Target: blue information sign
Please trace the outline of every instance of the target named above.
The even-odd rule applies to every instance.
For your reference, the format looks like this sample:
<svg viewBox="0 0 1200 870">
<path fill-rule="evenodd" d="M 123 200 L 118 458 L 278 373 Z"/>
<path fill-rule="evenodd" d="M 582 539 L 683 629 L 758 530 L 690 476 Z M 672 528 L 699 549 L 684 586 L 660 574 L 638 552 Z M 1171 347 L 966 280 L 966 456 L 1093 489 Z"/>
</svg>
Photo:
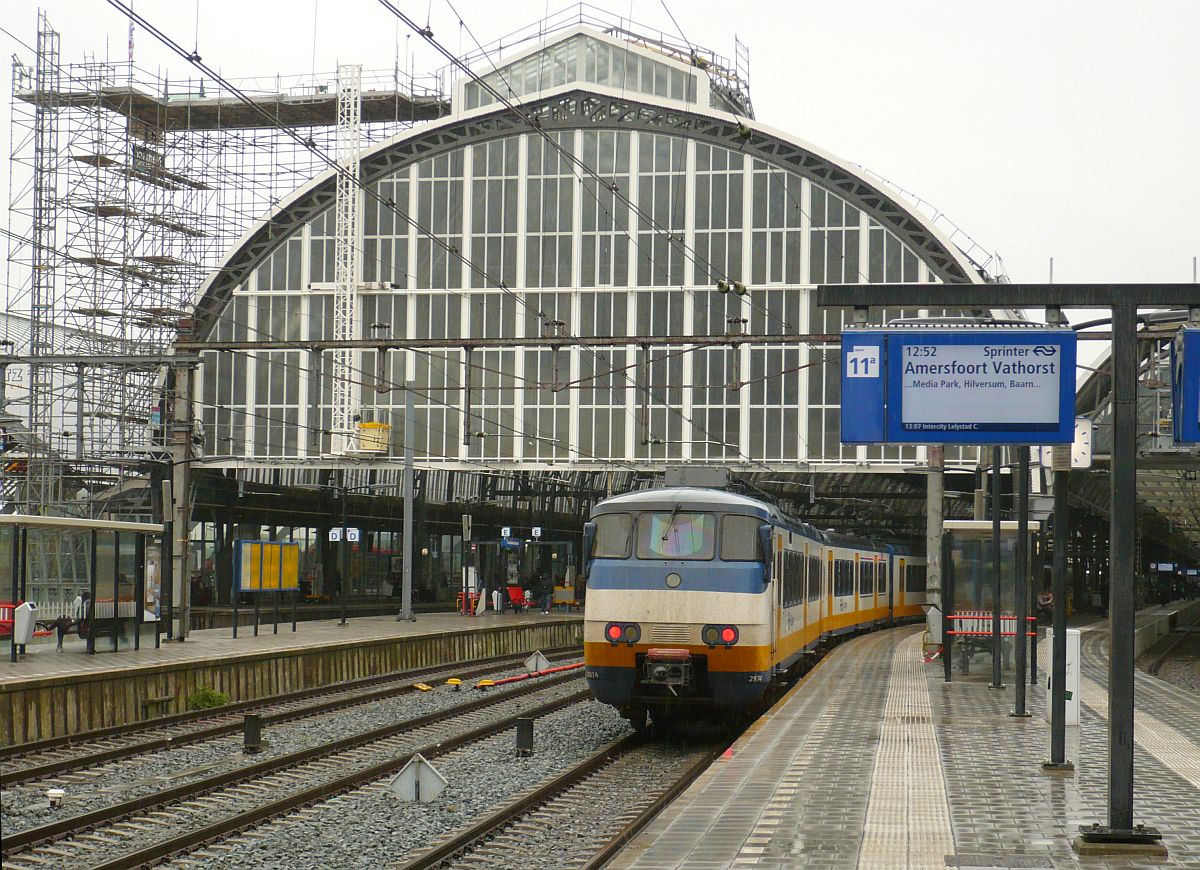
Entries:
<svg viewBox="0 0 1200 870">
<path fill-rule="evenodd" d="M 1172 346 L 1172 367 L 1173 377 L 1172 394 L 1174 439 L 1179 443 L 1200 443 L 1200 328 L 1182 328 Z"/>
<path fill-rule="evenodd" d="M 848 330 L 843 333 L 842 398 L 842 442 L 849 443 L 1043 444 L 1073 443 L 1074 431 L 1076 336 L 1071 329 L 982 328 L 916 328 Z"/>
</svg>

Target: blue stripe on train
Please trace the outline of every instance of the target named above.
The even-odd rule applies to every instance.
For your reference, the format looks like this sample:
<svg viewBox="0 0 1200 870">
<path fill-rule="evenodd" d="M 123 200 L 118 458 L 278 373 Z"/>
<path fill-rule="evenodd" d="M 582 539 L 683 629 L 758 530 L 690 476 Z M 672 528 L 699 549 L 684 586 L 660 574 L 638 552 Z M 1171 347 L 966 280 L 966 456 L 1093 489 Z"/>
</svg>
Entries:
<svg viewBox="0 0 1200 870">
<path fill-rule="evenodd" d="M 763 582 L 763 570 L 760 562 L 726 562 L 714 559 L 710 561 L 648 560 L 628 559 L 624 560 L 595 559 L 587 582 L 589 589 L 629 590 L 652 589 L 667 589 L 665 582 L 667 574 L 676 573 L 683 579 L 678 589 L 682 591 L 703 591 L 760 594 L 770 587 Z"/>
</svg>

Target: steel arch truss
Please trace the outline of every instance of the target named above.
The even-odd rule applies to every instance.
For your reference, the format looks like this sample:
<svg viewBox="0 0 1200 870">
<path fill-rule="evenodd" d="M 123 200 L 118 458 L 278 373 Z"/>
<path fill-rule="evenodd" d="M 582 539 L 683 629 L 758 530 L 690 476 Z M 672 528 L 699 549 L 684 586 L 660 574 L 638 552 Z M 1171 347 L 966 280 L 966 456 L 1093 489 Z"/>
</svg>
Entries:
<svg viewBox="0 0 1200 870">
<path fill-rule="evenodd" d="M 524 104 L 522 117 L 504 108 L 484 115 L 435 124 L 404 134 L 362 158 L 361 179 L 371 185 L 415 162 L 484 141 L 521 134 L 537 128 L 549 130 L 570 129 L 641 130 L 681 135 L 736 149 L 801 176 L 835 192 L 889 230 L 927 262 L 936 278 L 947 283 L 977 283 L 981 277 L 968 271 L 924 221 L 879 188 L 830 159 L 747 124 L 653 104 L 577 90 Z M 253 269 L 281 243 L 335 202 L 335 174 L 325 173 L 267 218 L 210 278 L 195 309 L 195 336 L 202 338 L 208 335 L 236 286 L 248 279 Z"/>
</svg>

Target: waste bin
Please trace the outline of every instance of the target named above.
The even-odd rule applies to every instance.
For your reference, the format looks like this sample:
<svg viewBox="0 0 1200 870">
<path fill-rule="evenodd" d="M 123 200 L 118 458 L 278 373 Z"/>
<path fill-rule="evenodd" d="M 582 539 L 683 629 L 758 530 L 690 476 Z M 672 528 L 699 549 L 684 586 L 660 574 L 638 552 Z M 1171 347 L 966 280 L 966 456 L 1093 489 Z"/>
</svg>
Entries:
<svg viewBox="0 0 1200 870">
<path fill-rule="evenodd" d="M 24 645 L 31 643 L 36 629 L 36 619 L 37 605 L 32 602 L 24 602 L 15 608 L 14 617 L 14 625 L 13 644 Z"/>
</svg>

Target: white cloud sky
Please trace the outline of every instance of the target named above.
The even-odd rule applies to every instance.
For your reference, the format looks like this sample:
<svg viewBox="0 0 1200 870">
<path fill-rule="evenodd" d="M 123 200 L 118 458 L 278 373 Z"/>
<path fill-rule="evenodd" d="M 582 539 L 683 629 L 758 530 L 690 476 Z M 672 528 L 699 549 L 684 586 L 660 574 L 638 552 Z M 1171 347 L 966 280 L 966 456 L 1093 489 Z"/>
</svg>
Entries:
<svg viewBox="0 0 1200 870">
<path fill-rule="evenodd" d="M 1194 166 L 1200 135 L 1200 3 L 1190 0 L 1073 3 L 1018 0 L 1001 4 L 942 0 L 745 3 L 670 0 L 670 8 L 688 40 L 732 56 L 734 30 L 751 49 L 751 87 L 758 119 L 869 168 L 933 202 L 982 245 L 1001 254 L 1012 280 L 1044 281 L 1051 256 L 1057 282 L 1189 281 L 1200 249 L 1200 174 Z M 339 61 L 386 69 L 412 45 L 418 70 L 436 67 L 432 52 L 374 0 L 134 0 L 136 10 L 230 77 L 333 70 Z M 41 4 L 62 36 L 63 60 L 125 55 L 126 27 L 123 17 L 103 0 L 46 0 Z M 456 8 L 473 34 L 486 42 L 562 8 L 545 2 L 458 0 Z M 454 52 L 475 47 L 446 0 L 399 4 Z M 137 64 L 182 80 L 195 72 L 144 32 L 136 33 Z M 678 39 L 679 33 L 660 3 L 642 1 L 607 8 Z M 36 2 L 5 0 L 1 25 L 29 43 L 34 39 Z M 2 33 L 0 47 L 23 56 L 29 53 Z M 3 88 L 4 128 L 7 142 L 9 88 Z"/>
</svg>

